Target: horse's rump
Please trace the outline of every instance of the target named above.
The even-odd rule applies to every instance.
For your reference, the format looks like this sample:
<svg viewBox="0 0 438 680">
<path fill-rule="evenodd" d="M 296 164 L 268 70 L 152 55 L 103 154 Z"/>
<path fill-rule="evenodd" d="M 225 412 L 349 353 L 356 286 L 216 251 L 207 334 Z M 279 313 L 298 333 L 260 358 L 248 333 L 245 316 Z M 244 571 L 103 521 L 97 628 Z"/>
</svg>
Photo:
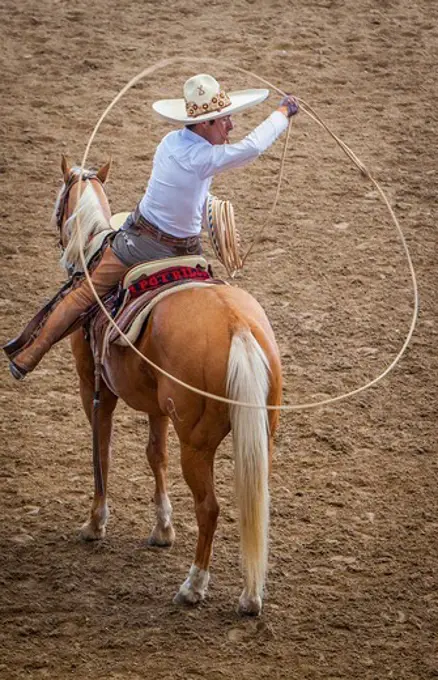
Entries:
<svg viewBox="0 0 438 680">
<path fill-rule="evenodd" d="M 244 290 L 231 286 L 211 286 L 185 291 L 160 301 L 152 313 L 147 338 L 140 340 L 138 346 L 142 352 L 144 348 L 148 356 L 162 368 L 179 379 L 197 388 L 222 397 L 228 396 L 226 386 L 228 365 L 233 337 L 243 332 L 250 332 L 267 357 L 270 375 L 281 371 L 277 347 L 273 332 L 264 311 L 256 300 Z M 183 404 L 198 399 L 204 403 L 205 398 L 195 395 L 165 378 L 168 393 Z M 207 400 L 209 410 L 219 403 Z"/>
</svg>

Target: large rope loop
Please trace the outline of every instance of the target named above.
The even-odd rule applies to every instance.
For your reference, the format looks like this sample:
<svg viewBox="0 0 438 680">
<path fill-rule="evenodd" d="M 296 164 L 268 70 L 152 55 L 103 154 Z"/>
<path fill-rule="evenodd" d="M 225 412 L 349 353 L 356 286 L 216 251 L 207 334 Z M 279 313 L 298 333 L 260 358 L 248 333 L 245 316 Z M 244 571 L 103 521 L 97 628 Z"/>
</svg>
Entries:
<svg viewBox="0 0 438 680">
<path fill-rule="evenodd" d="M 98 304 L 110 323 L 124 339 L 127 345 L 150 366 L 169 379 L 192 392 L 219 402 L 248 408 L 287 411 L 293 411 L 316 408 L 345 400 L 370 388 L 382 380 L 398 363 L 407 349 L 413 334 L 418 314 L 419 304 L 418 287 L 414 268 L 406 241 L 396 216 L 383 190 L 371 174 L 346 144 L 336 136 L 304 100 L 297 98 L 300 104 L 301 110 L 329 133 L 350 159 L 358 168 L 374 185 L 388 209 L 402 244 L 410 272 L 413 292 L 413 311 L 410 326 L 401 348 L 391 363 L 378 376 L 357 388 L 346 393 L 315 402 L 275 406 L 235 401 L 199 389 L 178 379 L 141 353 L 118 327 L 98 296 L 88 271 L 85 260 L 79 215 L 76 223 L 80 247 L 81 260 L 87 280 Z M 194 63 L 198 66 L 200 61 L 216 64 L 223 68 L 230 68 L 257 80 L 284 97 L 286 93 L 261 76 L 235 65 L 216 58 L 215 57 L 172 57 L 164 59 L 145 69 L 130 80 L 116 95 L 99 118 L 89 138 L 82 160 L 81 169 L 83 173 L 91 146 L 102 123 L 114 106 L 135 84 L 156 71 L 177 63 Z M 261 235 L 277 204 L 291 126 L 290 122 L 287 132 L 280 169 L 276 195 L 271 209 L 266 219 L 256 234 L 242 261 L 242 266 L 255 245 L 260 239 Z M 232 217 L 229 206 L 227 216 Z M 230 235 L 227 244 L 232 244 Z"/>
</svg>

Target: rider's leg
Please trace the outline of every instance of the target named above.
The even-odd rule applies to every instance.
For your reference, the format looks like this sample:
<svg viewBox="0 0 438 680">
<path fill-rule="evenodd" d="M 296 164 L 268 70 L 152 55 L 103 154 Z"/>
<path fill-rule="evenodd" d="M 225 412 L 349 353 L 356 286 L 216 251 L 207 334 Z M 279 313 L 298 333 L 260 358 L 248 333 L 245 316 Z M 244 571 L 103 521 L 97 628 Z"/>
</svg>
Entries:
<svg viewBox="0 0 438 680">
<path fill-rule="evenodd" d="M 95 297 L 86 278 L 78 288 L 69 293 L 55 308 L 49 316 L 40 333 L 33 342 L 18 355 L 11 364 L 11 372 L 18 380 L 34 369 L 46 353 L 60 338 L 76 320 L 80 314 L 84 312 L 93 304 Z M 92 274 L 91 279 L 97 294 L 101 297 L 116 285 L 128 268 L 113 252 L 108 246 L 100 262 Z"/>
</svg>

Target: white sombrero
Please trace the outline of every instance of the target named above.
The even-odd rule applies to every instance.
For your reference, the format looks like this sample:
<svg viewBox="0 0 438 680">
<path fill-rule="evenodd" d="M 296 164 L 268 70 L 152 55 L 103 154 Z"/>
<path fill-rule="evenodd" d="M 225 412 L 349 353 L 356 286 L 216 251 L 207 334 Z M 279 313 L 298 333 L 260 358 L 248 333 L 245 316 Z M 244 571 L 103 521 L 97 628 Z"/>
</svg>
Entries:
<svg viewBox="0 0 438 680">
<path fill-rule="evenodd" d="M 183 91 L 184 99 L 167 99 L 154 102 L 152 106 L 155 112 L 161 117 L 170 122 L 188 125 L 215 119 L 236 113 L 260 103 L 268 97 L 270 91 L 266 89 L 251 89 L 227 93 L 221 89 L 219 84 L 212 76 L 205 74 L 199 74 L 186 81 Z"/>
</svg>

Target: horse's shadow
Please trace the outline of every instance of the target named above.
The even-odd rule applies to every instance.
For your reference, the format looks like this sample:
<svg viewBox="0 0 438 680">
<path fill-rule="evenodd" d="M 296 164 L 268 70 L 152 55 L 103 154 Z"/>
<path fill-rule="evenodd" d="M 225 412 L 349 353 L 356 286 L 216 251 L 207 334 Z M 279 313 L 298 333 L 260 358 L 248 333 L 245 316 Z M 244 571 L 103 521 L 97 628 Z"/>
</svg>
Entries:
<svg viewBox="0 0 438 680">
<path fill-rule="evenodd" d="M 177 635 L 182 625 L 202 629 L 213 616 L 221 626 L 234 624 L 241 618 L 230 606 L 229 592 L 232 588 L 213 579 L 207 599 L 195 607 L 176 605 L 171 601 L 190 558 L 192 546 L 178 542 L 171 548 L 148 547 L 146 540 L 124 535 L 114 528 L 110 537 L 96 542 L 85 542 L 76 534 L 66 535 L 54 530 L 42 530 L 35 540 L 23 533 L 23 543 L 15 543 L 10 540 L 0 540 L 0 563 L 2 587 L 0 598 L 0 608 L 11 626 L 32 625 L 46 635 L 67 621 L 87 620 L 87 627 L 95 627 L 103 632 L 109 627 L 112 631 L 123 630 L 128 618 L 132 627 L 139 628 L 166 620 L 166 627 Z M 230 582 L 238 579 L 238 564 L 228 564 L 226 569 Z"/>
</svg>

